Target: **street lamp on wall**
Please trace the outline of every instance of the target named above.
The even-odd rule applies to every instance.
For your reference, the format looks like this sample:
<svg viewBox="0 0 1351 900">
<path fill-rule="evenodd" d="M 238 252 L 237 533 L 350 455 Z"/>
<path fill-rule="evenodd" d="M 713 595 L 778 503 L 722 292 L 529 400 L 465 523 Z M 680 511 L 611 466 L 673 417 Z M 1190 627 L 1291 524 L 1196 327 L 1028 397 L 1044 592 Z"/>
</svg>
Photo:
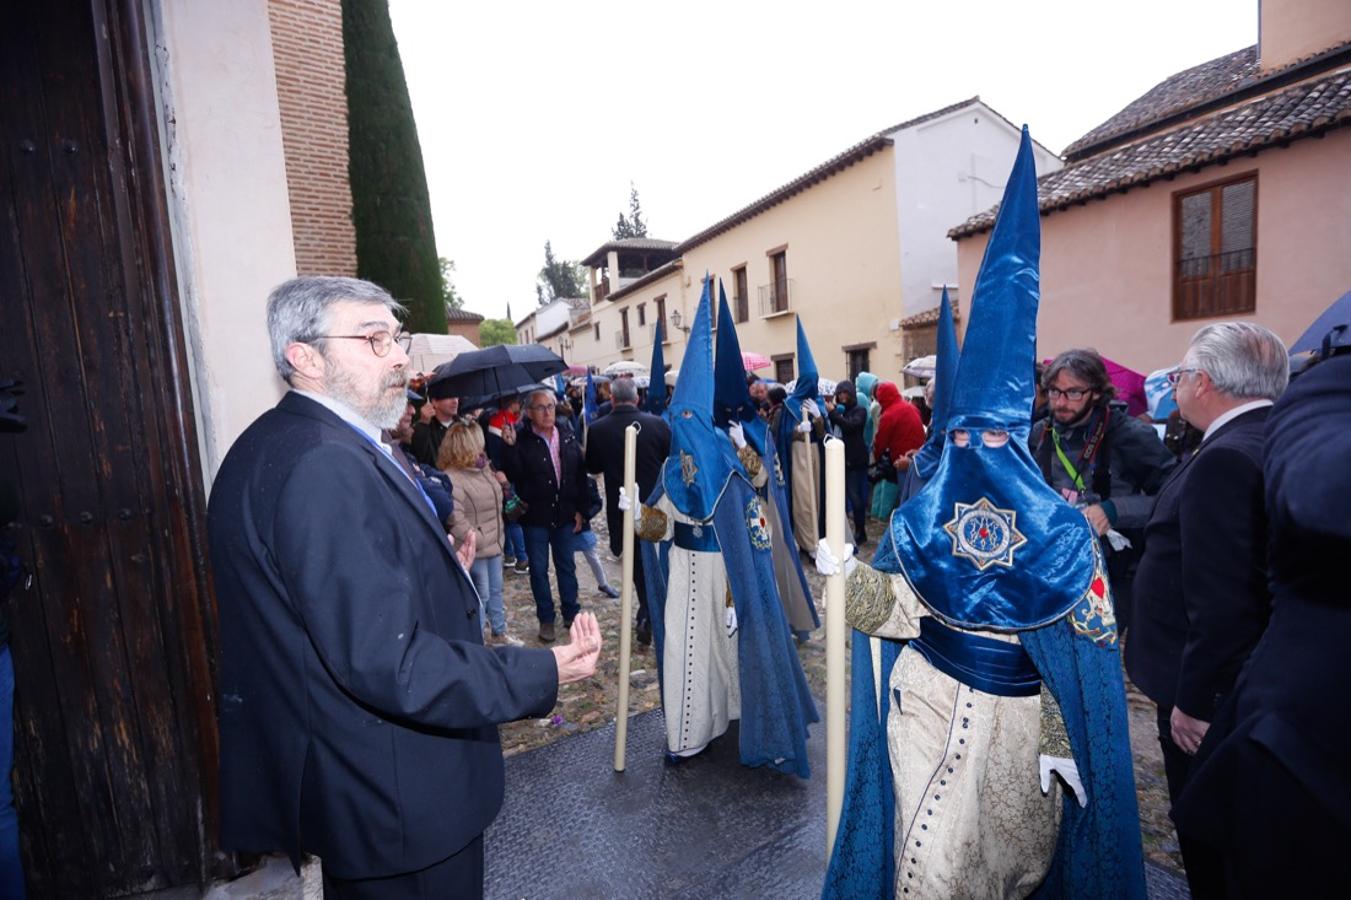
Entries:
<svg viewBox="0 0 1351 900">
<path fill-rule="evenodd" d="M 690 326 L 681 326 L 682 317 L 679 310 L 673 310 L 669 316 L 672 326 L 676 329 L 684 333 L 688 334 L 691 329 Z"/>
</svg>

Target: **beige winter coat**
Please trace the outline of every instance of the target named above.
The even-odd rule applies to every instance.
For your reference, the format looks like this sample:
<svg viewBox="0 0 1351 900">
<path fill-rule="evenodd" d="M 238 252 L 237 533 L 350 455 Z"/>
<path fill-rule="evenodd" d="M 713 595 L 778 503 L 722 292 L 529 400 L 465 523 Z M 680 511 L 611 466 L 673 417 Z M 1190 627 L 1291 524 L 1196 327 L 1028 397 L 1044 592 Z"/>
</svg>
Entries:
<svg viewBox="0 0 1351 900">
<path fill-rule="evenodd" d="M 447 473 L 451 481 L 454 505 L 451 522 L 451 532 L 458 547 L 471 529 L 478 532 L 476 558 L 485 558 L 502 555 L 504 551 L 503 502 L 502 490 L 491 467 L 450 469 Z"/>
</svg>

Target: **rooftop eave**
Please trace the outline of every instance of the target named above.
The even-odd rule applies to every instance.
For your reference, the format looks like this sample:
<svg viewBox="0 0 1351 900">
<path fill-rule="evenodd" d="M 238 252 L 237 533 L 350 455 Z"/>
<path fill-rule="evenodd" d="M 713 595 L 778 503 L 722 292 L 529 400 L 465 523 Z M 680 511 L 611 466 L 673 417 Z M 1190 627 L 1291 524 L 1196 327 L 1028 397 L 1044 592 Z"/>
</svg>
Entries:
<svg viewBox="0 0 1351 900">
<path fill-rule="evenodd" d="M 1351 61 L 1351 42 L 1346 42 L 1294 61 L 1278 68 L 1263 72 L 1243 80 L 1235 88 L 1204 99 L 1196 103 L 1171 110 L 1157 117 L 1146 119 L 1122 130 L 1107 133 L 1089 143 L 1084 143 L 1082 139 L 1069 145 L 1064 152 L 1065 159 L 1074 162 L 1090 158 L 1117 146 L 1128 144 L 1147 136 L 1261 95 L 1269 93 L 1336 69 Z"/>
<path fill-rule="evenodd" d="M 673 250 L 679 256 L 691 249 L 741 224 L 878 152 L 894 144 L 893 140 L 883 134 L 877 134 L 766 195 L 679 244 Z M 633 289 L 633 285 L 627 285 L 625 290 Z"/>
<path fill-rule="evenodd" d="M 622 298 L 667 276 L 683 269 L 683 260 L 677 257 L 628 284 L 609 293 L 605 299 L 611 301 Z"/>
<path fill-rule="evenodd" d="M 1254 156 L 1271 147 L 1284 147 L 1300 139 L 1321 137 L 1329 131 L 1351 123 L 1351 105 L 1334 112 L 1255 136 L 1238 140 L 1226 145 L 1147 168 L 1096 184 L 1039 199 L 1038 207 L 1042 216 L 1115 194 L 1123 194 L 1134 188 L 1146 186 L 1160 180 L 1169 180 L 1184 172 L 1198 172 L 1207 167 L 1224 163 L 1243 155 Z M 948 238 L 957 241 L 992 229 L 998 210 L 998 205 L 949 230 Z M 1095 156 L 1039 178 L 1039 185 L 1049 179 L 1062 179 L 1093 162 Z M 1114 153 L 1123 152 L 1123 148 L 1117 148 Z M 1342 77 L 1335 74 L 1328 78 Z"/>
</svg>

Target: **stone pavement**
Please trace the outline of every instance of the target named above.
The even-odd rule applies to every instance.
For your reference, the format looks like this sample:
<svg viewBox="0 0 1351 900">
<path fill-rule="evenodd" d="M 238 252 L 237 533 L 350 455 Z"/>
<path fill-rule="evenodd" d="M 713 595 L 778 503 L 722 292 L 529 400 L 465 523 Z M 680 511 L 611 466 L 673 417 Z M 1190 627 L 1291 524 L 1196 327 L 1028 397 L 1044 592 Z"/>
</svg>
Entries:
<svg viewBox="0 0 1351 900">
<path fill-rule="evenodd" d="M 736 725 L 700 756 L 671 769 L 663 765 L 664 732 L 661 710 L 630 718 L 626 772 L 613 772 L 614 724 L 512 757 L 506 763 L 506 803 L 486 837 L 486 897 L 506 900 L 574 897 L 675 898 L 753 897 L 806 898 L 819 896 L 826 855 L 824 832 L 825 784 L 824 723 L 812 726 L 809 744 L 812 778 L 807 781 L 737 764 Z M 1183 879 L 1151 863 L 1147 867 L 1150 897 L 1165 900 L 1189 897 Z"/>
</svg>

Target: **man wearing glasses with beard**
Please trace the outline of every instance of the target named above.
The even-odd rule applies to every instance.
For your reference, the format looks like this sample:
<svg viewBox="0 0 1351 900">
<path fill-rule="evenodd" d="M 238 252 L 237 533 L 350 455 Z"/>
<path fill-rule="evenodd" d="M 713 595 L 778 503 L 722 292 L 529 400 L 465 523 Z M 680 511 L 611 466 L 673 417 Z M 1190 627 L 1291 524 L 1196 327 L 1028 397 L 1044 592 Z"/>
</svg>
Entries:
<svg viewBox="0 0 1351 900">
<path fill-rule="evenodd" d="M 482 646 L 478 598 L 463 568 L 472 560 L 472 541 L 455 553 L 423 490 L 392 458 L 379 432 L 395 425 L 406 408 L 406 342 L 395 315 L 403 310 L 382 288 L 368 282 L 344 278 L 299 278 L 279 286 L 269 298 L 267 317 L 274 363 L 292 390 L 240 435 L 221 466 L 209 499 L 208 529 L 220 623 L 219 683 L 221 847 L 241 852 L 287 852 L 296 866 L 303 852 L 320 856 L 326 896 L 481 896 L 484 831 L 503 802 L 503 767 L 496 724 L 549 712 L 560 685 L 593 674 L 601 638 L 593 616 L 578 617 L 569 645 L 546 650 Z"/>
</svg>

